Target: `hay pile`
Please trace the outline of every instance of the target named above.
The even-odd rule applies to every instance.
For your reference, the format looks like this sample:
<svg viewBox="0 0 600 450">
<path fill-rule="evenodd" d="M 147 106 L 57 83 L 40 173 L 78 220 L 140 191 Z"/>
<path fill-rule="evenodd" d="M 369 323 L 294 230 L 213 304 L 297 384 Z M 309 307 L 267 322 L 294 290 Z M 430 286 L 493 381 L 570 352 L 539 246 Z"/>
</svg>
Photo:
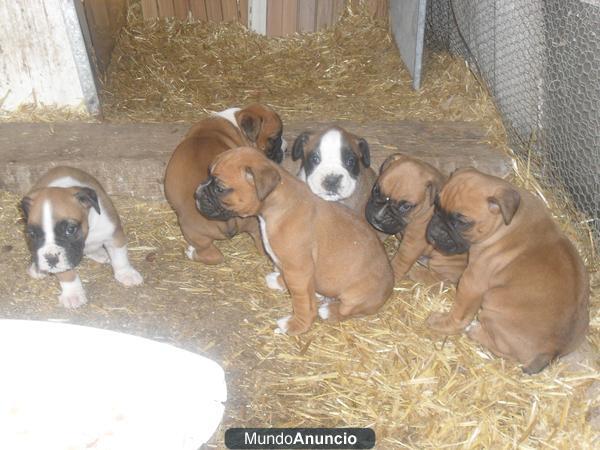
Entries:
<svg viewBox="0 0 600 450">
<path fill-rule="evenodd" d="M 281 113 L 284 119 L 351 119 L 355 121 L 371 121 L 379 119 L 460 120 L 483 120 L 496 114 L 485 99 L 485 94 L 462 61 L 444 54 L 432 55 L 421 92 L 411 90 L 411 81 L 385 24 L 374 19 L 364 10 L 347 10 L 340 21 L 332 29 L 310 34 L 296 35 L 286 38 L 269 38 L 250 32 L 237 23 L 185 23 L 178 21 L 143 22 L 138 5 L 133 5 L 128 16 L 128 25 L 119 38 L 102 91 L 102 99 L 106 117 L 112 120 L 162 121 L 177 120 L 195 121 L 208 110 L 219 110 L 256 101 L 268 103 Z"/>
</svg>

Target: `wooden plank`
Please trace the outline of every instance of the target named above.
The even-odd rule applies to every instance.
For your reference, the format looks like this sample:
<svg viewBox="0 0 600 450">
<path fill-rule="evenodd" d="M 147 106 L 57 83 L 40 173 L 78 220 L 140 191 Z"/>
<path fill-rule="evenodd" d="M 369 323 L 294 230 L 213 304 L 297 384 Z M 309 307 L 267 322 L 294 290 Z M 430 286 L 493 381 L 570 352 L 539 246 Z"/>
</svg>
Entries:
<svg viewBox="0 0 600 450">
<path fill-rule="evenodd" d="M 205 0 L 190 0 L 190 8 L 192 16 L 195 19 L 203 21 L 207 21 L 208 20 L 205 2 Z"/>
<path fill-rule="evenodd" d="M 174 17 L 175 13 L 173 2 L 173 0 L 158 0 L 159 17 L 164 18 L 169 18 Z"/>
<path fill-rule="evenodd" d="M 384 18 L 388 17 L 389 13 L 389 0 L 378 0 L 378 2 L 375 17 Z"/>
<path fill-rule="evenodd" d="M 255 32 L 259 34 L 266 35 L 267 33 L 267 0 L 249 0 L 249 7 L 248 28 Z"/>
<path fill-rule="evenodd" d="M 159 17 L 158 5 L 156 0 L 142 0 L 142 13 L 144 20 L 154 19 Z"/>
<path fill-rule="evenodd" d="M 375 17 L 377 14 L 378 9 L 380 0 L 365 0 L 365 5 L 371 15 L 371 16 Z"/>
<path fill-rule="evenodd" d="M 295 33 L 297 30 L 297 20 L 299 3 L 298 0 L 282 0 L 283 5 L 282 18 L 282 34 L 285 36 Z"/>
<path fill-rule="evenodd" d="M 173 0 L 174 10 L 174 16 L 182 20 L 187 20 L 190 9 L 190 0 Z"/>
<path fill-rule="evenodd" d="M 205 0 L 206 7 L 207 17 L 209 21 L 220 22 L 223 20 L 222 10 L 221 5 L 221 0 Z"/>
<path fill-rule="evenodd" d="M 317 0 L 316 23 L 316 30 L 318 31 L 328 27 L 332 24 L 333 20 L 333 5 L 331 0 Z"/>
<path fill-rule="evenodd" d="M 346 4 L 346 0 L 333 0 L 333 10 L 332 15 L 333 23 L 335 24 L 343 13 L 345 9 Z"/>
<path fill-rule="evenodd" d="M 221 0 L 222 12 L 223 17 L 223 21 L 228 22 L 234 21 L 238 21 L 238 9 L 237 0 Z"/>
<path fill-rule="evenodd" d="M 316 6 L 317 0 L 301 0 L 298 11 L 298 23 L 297 28 L 298 32 L 314 32 L 316 29 Z"/>
<path fill-rule="evenodd" d="M 248 0 L 239 0 L 239 19 L 242 24 L 247 27 L 248 27 L 249 23 L 248 22 L 248 4 L 249 4 Z"/>
<path fill-rule="evenodd" d="M 162 174 L 174 148 L 188 130 L 190 124 L 182 123 L 127 124 L 105 123 L 62 122 L 53 124 L 35 123 L 0 123 L 0 189 L 24 194 L 39 176 L 50 167 L 64 164 L 84 169 L 101 179 L 109 194 L 123 194 L 140 198 L 164 199 L 158 174 Z M 301 131 L 336 124 L 366 139 L 370 146 L 372 165 L 376 171 L 386 157 L 395 152 L 402 152 L 423 160 L 448 173 L 461 166 L 473 166 L 485 172 L 502 177 L 510 173 L 510 159 L 502 152 L 485 143 L 486 130 L 481 124 L 473 122 L 423 122 L 406 120 L 363 123 L 344 121 L 325 122 L 305 121 L 286 122 L 284 137 L 291 143 Z M 288 155 L 281 165 L 292 173 L 297 173 L 297 164 Z"/>
<path fill-rule="evenodd" d="M 268 0 L 267 5 L 267 36 L 282 36 L 282 26 L 283 8 L 283 4 L 281 0 Z"/>
<path fill-rule="evenodd" d="M 126 0 L 86 0 L 83 5 L 93 48 L 93 53 L 95 57 L 98 70 L 102 73 L 106 70 L 110 62 L 111 54 L 113 49 L 119 32 L 126 22 L 126 12 L 127 4 Z"/>
</svg>

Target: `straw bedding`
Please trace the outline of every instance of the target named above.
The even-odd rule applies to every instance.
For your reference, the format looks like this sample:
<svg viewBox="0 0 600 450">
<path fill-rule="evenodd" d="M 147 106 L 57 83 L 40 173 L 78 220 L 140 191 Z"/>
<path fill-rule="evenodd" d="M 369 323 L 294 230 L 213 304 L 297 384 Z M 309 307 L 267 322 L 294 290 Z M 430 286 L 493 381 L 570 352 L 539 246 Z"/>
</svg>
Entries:
<svg viewBox="0 0 600 450">
<path fill-rule="evenodd" d="M 211 446 L 223 448 L 222 433 L 228 426 L 370 426 L 376 429 L 379 448 L 592 448 L 600 445 L 600 410 L 598 354 L 600 347 L 600 278 L 597 273 L 598 261 L 583 219 L 568 211 L 559 194 L 542 190 L 529 164 L 515 159 L 514 181 L 543 195 L 564 230 L 576 243 L 592 273 L 591 326 L 586 353 L 577 362 L 560 361 L 536 376 L 524 376 L 516 365 L 493 357 L 463 336 L 442 339 L 429 332 L 423 323 L 429 312 L 450 308 L 455 290 L 451 287 L 429 287 L 405 281 L 398 282 L 393 295 L 378 315 L 337 324 L 318 322 L 302 337 L 274 335 L 275 320 L 289 313 L 291 306 L 288 294 L 268 291 L 263 278 L 272 269 L 266 258 L 259 257 L 247 235 L 218 244 L 226 256 L 225 264 L 209 268 L 186 260 L 176 218 L 166 204 L 115 198 L 129 238 L 132 263 L 145 277 L 145 285 L 127 289 L 114 282 L 110 268 L 85 259 L 80 271 L 91 303 L 73 312 L 57 306 L 58 284 L 55 279 L 31 281 L 26 274 L 28 259 L 15 194 L 0 193 L 0 317 L 60 320 L 118 330 L 162 340 L 213 357 L 225 367 L 230 391 L 223 425 Z M 112 120 L 188 120 L 202 116 L 207 111 L 256 100 L 268 102 L 281 111 L 284 119 L 322 117 L 374 120 L 380 117 L 465 120 L 485 120 L 491 141 L 502 149 L 507 149 L 499 119 L 489 98 L 463 64 L 445 55 L 436 55 L 420 94 L 413 93 L 384 26 L 363 15 L 348 14 L 335 30 L 289 39 L 268 39 L 248 33 L 237 25 L 197 26 L 172 22 L 142 26 L 133 6 L 104 87 L 105 114 Z M 389 251 L 396 245 L 388 240 Z"/>
</svg>

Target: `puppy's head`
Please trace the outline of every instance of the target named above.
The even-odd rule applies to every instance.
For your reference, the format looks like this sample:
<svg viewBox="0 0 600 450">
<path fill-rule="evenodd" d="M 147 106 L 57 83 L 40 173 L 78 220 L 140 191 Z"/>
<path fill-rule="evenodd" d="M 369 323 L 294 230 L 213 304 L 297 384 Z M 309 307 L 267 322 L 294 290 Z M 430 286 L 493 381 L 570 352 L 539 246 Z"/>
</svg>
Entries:
<svg viewBox="0 0 600 450">
<path fill-rule="evenodd" d="M 435 201 L 435 212 L 427 228 L 427 238 L 430 243 L 443 252 L 449 254 L 455 254 L 467 252 L 471 245 L 484 241 L 495 234 L 503 227 L 509 226 L 520 205 L 520 194 L 511 184 L 499 178 L 484 174 L 472 168 L 466 168 L 453 173 Z"/>
<path fill-rule="evenodd" d="M 313 193 L 328 201 L 338 201 L 348 198 L 354 193 L 361 170 L 370 166 L 370 154 L 369 147 L 366 141 L 338 127 L 331 127 L 320 133 L 302 132 L 294 143 L 292 151 L 292 160 L 302 159 L 300 176 L 308 185 Z"/>
<path fill-rule="evenodd" d="M 281 176 L 276 165 L 251 147 L 243 147 L 226 151 L 217 157 L 210 169 L 208 179 L 199 185 L 195 193 L 197 209 L 208 219 L 221 220 L 227 220 L 233 217 L 245 217 L 258 215 L 263 202 L 272 192 L 281 181 Z"/>
<path fill-rule="evenodd" d="M 52 187 L 35 190 L 22 199 L 21 207 L 26 223 L 26 237 L 33 261 L 41 272 L 58 273 L 73 269 L 80 263 L 88 232 L 88 216 L 91 208 L 99 214 L 101 213 L 97 195 L 93 189 L 86 187 L 79 187 L 63 188 Z"/>
<path fill-rule="evenodd" d="M 287 146 L 287 142 L 282 138 L 283 128 L 282 122 L 278 114 L 266 105 L 258 104 L 253 104 L 245 108 L 235 112 L 235 119 L 241 131 L 252 145 L 263 153 L 270 159 L 278 163 L 282 162 Z"/>
<path fill-rule="evenodd" d="M 387 158 L 381 166 L 379 175 L 374 185 L 365 210 L 367 219 L 371 225 L 380 231 L 389 234 L 401 234 L 413 218 L 425 214 L 430 216 L 423 219 L 427 221 L 433 212 L 432 206 L 435 198 L 442 186 L 444 179 L 443 175 L 431 165 L 401 154 L 394 154 Z"/>
</svg>

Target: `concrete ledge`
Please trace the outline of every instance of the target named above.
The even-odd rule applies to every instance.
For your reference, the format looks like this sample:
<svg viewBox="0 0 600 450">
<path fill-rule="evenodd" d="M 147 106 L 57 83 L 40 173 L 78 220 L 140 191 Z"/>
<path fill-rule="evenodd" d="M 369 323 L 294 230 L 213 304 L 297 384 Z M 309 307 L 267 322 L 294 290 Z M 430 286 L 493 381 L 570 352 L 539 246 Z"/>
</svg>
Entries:
<svg viewBox="0 0 600 450">
<path fill-rule="evenodd" d="M 143 199 L 163 199 L 162 180 L 165 167 L 170 155 L 189 127 L 187 123 L 129 123 L 125 124 L 68 122 L 51 124 L 37 123 L 33 124 L 9 123 L 0 124 L 0 189 L 22 194 L 28 191 L 37 178 L 50 168 L 59 165 L 70 165 L 87 171 L 99 179 L 109 194 L 134 196 Z M 371 149 L 373 165 L 376 169 L 389 154 L 400 151 L 421 158 L 447 173 L 458 167 L 471 166 L 498 176 L 504 176 L 510 171 L 510 162 L 506 155 L 483 143 L 485 132 L 479 124 L 462 122 L 428 122 L 406 121 L 367 124 L 340 121 L 333 122 L 368 140 Z M 294 122 L 285 126 L 284 133 L 290 149 L 294 139 L 301 131 L 317 127 L 316 123 Z M 293 172 L 298 167 L 287 157 L 284 166 Z"/>
</svg>

